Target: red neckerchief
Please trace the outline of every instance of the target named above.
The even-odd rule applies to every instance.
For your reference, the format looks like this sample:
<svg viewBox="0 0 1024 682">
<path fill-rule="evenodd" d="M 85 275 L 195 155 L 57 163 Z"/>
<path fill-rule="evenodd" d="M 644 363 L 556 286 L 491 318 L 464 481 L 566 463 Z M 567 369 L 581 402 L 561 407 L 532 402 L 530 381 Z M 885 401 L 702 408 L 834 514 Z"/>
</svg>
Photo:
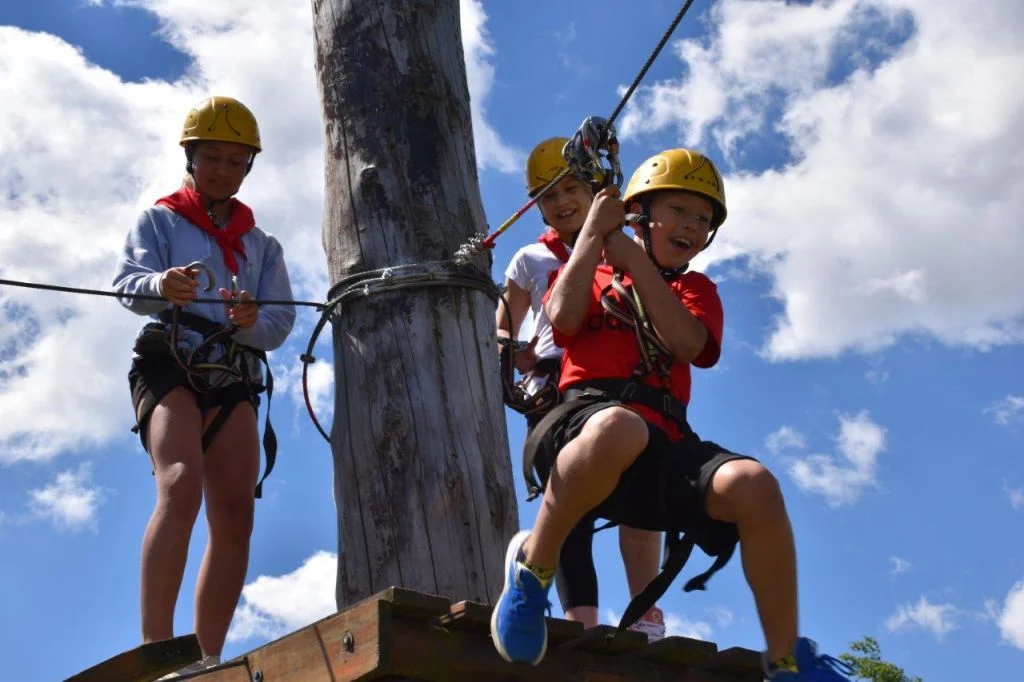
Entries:
<svg viewBox="0 0 1024 682">
<path fill-rule="evenodd" d="M 564 263 L 568 262 L 570 256 L 565 244 L 554 228 L 548 227 L 544 233 L 540 237 L 538 241 L 543 244 L 558 258 L 560 262 Z"/>
<path fill-rule="evenodd" d="M 155 204 L 167 207 L 213 237 L 222 251 L 225 264 L 236 275 L 239 269 L 234 253 L 238 253 L 244 261 L 246 257 L 241 237 L 255 226 L 254 214 L 249 207 L 233 197 L 229 200 L 231 208 L 230 219 L 225 227 L 217 228 L 208 214 L 199 194 L 191 188 L 183 187 L 176 192 L 160 199 Z"/>
</svg>

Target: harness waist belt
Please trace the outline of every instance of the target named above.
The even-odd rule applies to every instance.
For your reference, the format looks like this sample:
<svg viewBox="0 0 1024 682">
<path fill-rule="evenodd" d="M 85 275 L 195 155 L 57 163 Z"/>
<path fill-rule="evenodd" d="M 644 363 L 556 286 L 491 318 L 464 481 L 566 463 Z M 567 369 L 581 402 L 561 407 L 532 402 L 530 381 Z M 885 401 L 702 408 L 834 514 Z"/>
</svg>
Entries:
<svg viewBox="0 0 1024 682">
<path fill-rule="evenodd" d="M 626 403 L 636 403 L 657 411 L 679 425 L 682 430 L 686 431 L 687 417 L 686 405 L 674 397 L 666 390 L 649 385 L 638 379 L 605 378 L 581 381 L 572 385 L 565 390 L 566 400 L 585 395 L 603 395 L 610 399 Z"/>
</svg>

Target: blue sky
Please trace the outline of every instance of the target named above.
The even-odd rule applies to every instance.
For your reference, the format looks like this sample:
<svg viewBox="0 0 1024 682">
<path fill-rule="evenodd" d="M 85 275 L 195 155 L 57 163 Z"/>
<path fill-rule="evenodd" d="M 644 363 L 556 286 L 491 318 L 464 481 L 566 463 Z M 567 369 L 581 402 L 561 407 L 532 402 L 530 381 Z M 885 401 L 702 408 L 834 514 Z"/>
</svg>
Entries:
<svg viewBox="0 0 1024 682">
<path fill-rule="evenodd" d="M 1024 96 L 1006 84 L 1024 79 L 1024 51 L 1015 32 L 1024 20 L 1018 0 L 991 0 L 983 14 L 951 0 L 837 0 L 819 3 L 698 0 L 619 122 L 626 171 L 657 150 L 689 144 L 709 151 L 725 173 L 730 216 L 714 246 L 695 264 L 718 282 L 727 313 L 723 360 L 713 371 L 695 371 L 691 419 L 700 435 L 762 459 L 781 479 L 798 539 L 803 630 L 834 654 L 867 633 L 879 638 L 885 655 L 928 682 L 1007 680 L 1024 667 L 1024 302 L 1024 234 L 1015 227 L 1024 208 L 1024 141 L 1015 128 L 1024 115 Z M 256 111 L 266 146 L 242 192 L 264 227 L 282 239 L 300 298 L 322 299 L 328 286 L 320 236 L 322 149 L 308 4 L 247 0 L 135 0 L 124 2 L 42 0 L 0 5 L 0 159 L 0 277 L 107 287 L 115 253 L 136 212 L 176 186 L 182 169 L 176 135 L 187 107 L 209 92 L 234 94 Z M 155 496 L 147 460 L 134 438 L 126 378 L 130 345 L 141 321 L 108 299 L 86 299 L 0 288 L 0 605 L 0 649 L 7 679 L 29 682 L 60 679 L 138 643 L 138 545 Z M 623 16 L 621 3 L 462 1 L 463 23 L 482 196 L 489 223 L 497 225 L 522 203 L 524 154 L 541 138 L 571 133 L 586 115 L 608 115 L 679 5 L 653 0 Z M 306 417 L 298 389 L 299 354 L 316 319 L 307 310 L 287 346 L 271 358 L 280 384 L 273 415 L 281 443 L 278 464 L 259 503 L 249 576 L 225 655 L 238 655 L 333 610 L 335 526 L 330 453 Z M 757 649 L 764 644 L 737 560 L 702 593 L 683 595 L 680 581 L 662 600 L 671 631 Z M 596 541 L 604 620 L 622 612 L 627 596 L 614 531 Z M 534 211 L 499 240 L 492 274 L 498 280 L 511 254 L 542 230 Z M 199 523 L 177 613 L 177 632 L 191 631 L 193 580 L 206 533 Z M 332 369 L 328 341 L 319 348 L 314 380 L 319 413 L 329 422 Z M 525 504 L 517 468 L 525 424 L 512 412 L 506 417 L 523 525 L 531 523 L 537 504 Z"/>
</svg>

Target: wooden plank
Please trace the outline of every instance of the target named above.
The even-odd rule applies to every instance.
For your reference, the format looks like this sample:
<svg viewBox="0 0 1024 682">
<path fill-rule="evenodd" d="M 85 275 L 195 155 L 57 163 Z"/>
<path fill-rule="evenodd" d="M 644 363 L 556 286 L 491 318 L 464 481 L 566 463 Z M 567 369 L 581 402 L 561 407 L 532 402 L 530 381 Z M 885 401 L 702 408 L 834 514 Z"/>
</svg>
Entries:
<svg viewBox="0 0 1024 682">
<path fill-rule="evenodd" d="M 434 624 L 443 627 L 479 633 L 489 632 L 492 607 L 477 602 L 467 601 L 462 601 L 451 605 L 449 612 L 438 618 Z"/>
<path fill-rule="evenodd" d="M 195 634 L 190 634 L 164 640 L 145 644 L 110 658 L 66 680 L 67 682 L 149 682 L 201 659 L 203 654 Z"/>
<path fill-rule="evenodd" d="M 616 655 L 638 651 L 647 645 L 646 635 L 628 630 L 618 633 L 615 627 L 607 625 L 599 625 L 593 628 L 586 629 L 580 637 L 558 644 L 559 648 L 572 649 Z"/>
<path fill-rule="evenodd" d="M 211 682 L 253 682 L 253 678 L 250 674 L 249 668 L 242 662 L 218 667 L 214 669 L 194 675 L 190 675 L 175 679 L 175 682 Z M 294 678 L 294 682 L 304 682 L 303 678 Z M 293 682 L 293 677 L 279 678 Z"/>
<path fill-rule="evenodd" d="M 449 613 L 451 606 L 450 600 L 444 597 L 397 587 L 391 587 L 371 597 L 370 600 L 379 600 L 389 602 L 393 606 L 391 613 L 395 616 L 415 620 L 428 621 Z"/>
<path fill-rule="evenodd" d="M 614 657 L 595 655 L 589 652 L 549 649 L 546 657 L 537 667 L 508 663 L 499 656 L 488 636 L 480 633 L 436 628 L 425 630 L 421 625 L 398 619 L 393 622 L 391 631 L 393 660 L 387 674 L 400 678 L 407 678 L 424 682 L 479 682 L 484 679 L 493 682 L 511 682 L 521 680 L 533 682 L 582 682 L 589 680 L 604 682 L 626 682 L 649 681 L 659 679 L 650 664 L 640 661 L 624 662 Z"/>
<path fill-rule="evenodd" d="M 315 626 L 308 626 L 247 654 L 249 667 L 254 676 L 260 675 L 264 681 L 287 680 L 287 682 L 334 682 L 323 645 Z"/>
<path fill-rule="evenodd" d="M 437 619 L 434 624 L 443 627 L 472 632 L 485 633 L 489 634 L 492 606 L 469 601 L 463 601 L 452 605 L 448 614 Z M 547 618 L 548 638 L 548 647 L 554 647 L 564 642 L 580 638 L 584 633 L 584 629 L 581 623 L 557 618 Z"/>
<path fill-rule="evenodd" d="M 672 636 L 649 644 L 644 648 L 626 655 L 654 662 L 671 664 L 689 667 L 707 659 L 717 653 L 717 645 L 711 642 L 683 637 Z"/>
<path fill-rule="evenodd" d="M 760 652 L 738 647 L 734 647 L 721 651 L 695 666 L 700 670 L 717 673 L 726 676 L 739 682 L 760 682 L 763 678 L 763 666 Z"/>
<path fill-rule="evenodd" d="M 387 673 L 390 660 L 392 643 L 389 637 L 392 603 L 372 598 L 315 625 L 330 672 L 335 682 L 351 682 L 377 679 Z"/>
</svg>

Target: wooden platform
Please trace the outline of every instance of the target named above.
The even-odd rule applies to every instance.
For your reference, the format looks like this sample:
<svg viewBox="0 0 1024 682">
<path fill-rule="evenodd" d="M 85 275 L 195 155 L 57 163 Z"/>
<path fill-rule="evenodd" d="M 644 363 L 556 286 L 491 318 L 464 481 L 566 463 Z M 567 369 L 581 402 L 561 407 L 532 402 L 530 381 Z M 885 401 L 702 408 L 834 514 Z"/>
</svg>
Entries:
<svg viewBox="0 0 1024 682">
<path fill-rule="evenodd" d="M 206 672 L 179 679 L 200 682 L 351 682 L 372 680 L 434 682 L 510 682 L 524 680 L 543 682 L 762 682 L 762 673 L 759 653 L 736 647 L 719 652 L 715 643 L 673 636 L 649 645 L 642 634 L 627 631 L 613 638 L 614 628 L 604 625 L 585 632 L 580 624 L 559 619 L 548 619 L 549 651 L 539 667 L 507 664 L 495 651 L 489 632 L 490 606 L 469 602 L 452 603 L 444 598 L 393 587 L 333 615 Z M 149 682 L 152 678 L 125 678 L 135 682 Z M 106 677 L 106 682 L 120 682 L 120 678 Z"/>
</svg>

